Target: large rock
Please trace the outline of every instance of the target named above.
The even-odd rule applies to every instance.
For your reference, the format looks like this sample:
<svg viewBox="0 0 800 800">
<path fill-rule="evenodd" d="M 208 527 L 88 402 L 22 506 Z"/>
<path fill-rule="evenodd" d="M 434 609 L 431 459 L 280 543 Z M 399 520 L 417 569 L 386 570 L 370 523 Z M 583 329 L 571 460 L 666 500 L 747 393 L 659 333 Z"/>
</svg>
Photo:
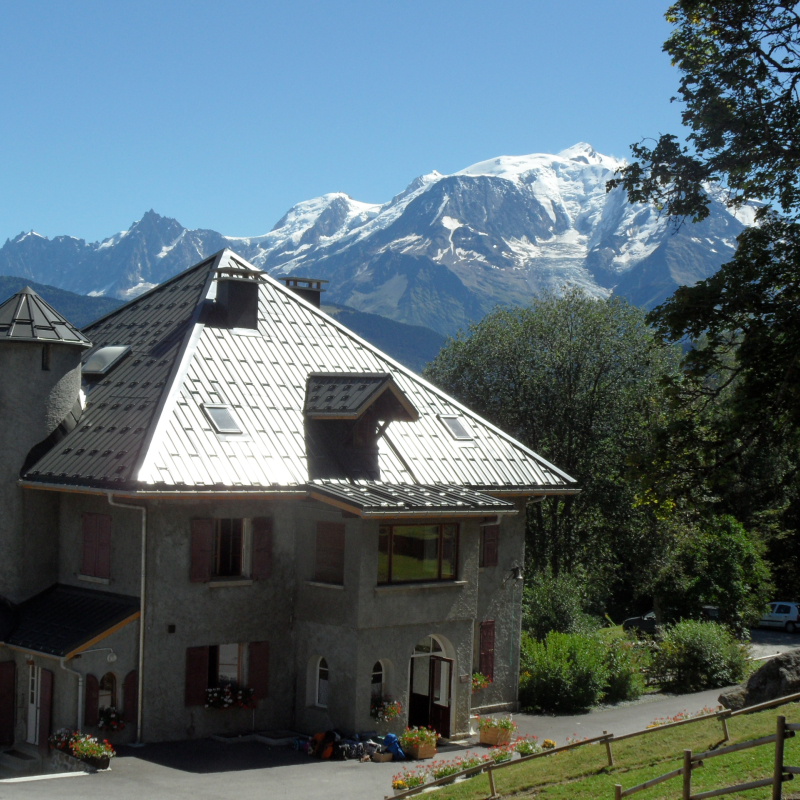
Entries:
<svg viewBox="0 0 800 800">
<path fill-rule="evenodd" d="M 794 649 L 771 659 L 750 676 L 746 682 L 735 688 L 722 693 L 719 697 L 719 701 L 725 708 L 736 710 L 800 692 L 800 649 Z"/>
</svg>

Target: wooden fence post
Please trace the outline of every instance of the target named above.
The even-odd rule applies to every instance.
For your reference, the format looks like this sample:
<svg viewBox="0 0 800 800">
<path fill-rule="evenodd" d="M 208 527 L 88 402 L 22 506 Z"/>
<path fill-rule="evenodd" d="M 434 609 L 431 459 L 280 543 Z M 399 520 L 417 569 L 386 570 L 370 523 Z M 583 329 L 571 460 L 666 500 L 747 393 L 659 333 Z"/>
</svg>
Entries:
<svg viewBox="0 0 800 800">
<path fill-rule="evenodd" d="M 727 717 L 729 712 L 724 711 L 720 713 L 720 720 L 722 725 L 724 738 L 723 741 L 728 741 L 730 737 L 727 724 Z"/>
<path fill-rule="evenodd" d="M 786 720 L 785 716 L 777 716 L 777 722 L 773 781 L 772 796 L 772 800 L 781 800 L 782 794 L 783 770 L 784 743 L 786 728 Z"/>
<path fill-rule="evenodd" d="M 692 757 L 692 750 L 686 748 L 683 752 L 683 764 L 682 777 L 683 781 L 682 800 L 690 800 L 691 796 Z"/>
<path fill-rule="evenodd" d="M 611 737 L 605 739 L 605 745 L 607 754 L 608 766 L 613 767 L 614 763 L 612 751 L 611 746 Z M 603 730 L 603 735 L 607 734 L 607 730 Z"/>
<path fill-rule="evenodd" d="M 493 770 L 493 766 L 487 766 L 487 772 L 489 781 L 490 789 L 490 798 L 496 798 L 497 796 L 494 779 Z"/>
<path fill-rule="evenodd" d="M 614 787 L 615 795 L 615 800 L 622 800 L 622 786 L 618 784 L 617 783 Z"/>
</svg>

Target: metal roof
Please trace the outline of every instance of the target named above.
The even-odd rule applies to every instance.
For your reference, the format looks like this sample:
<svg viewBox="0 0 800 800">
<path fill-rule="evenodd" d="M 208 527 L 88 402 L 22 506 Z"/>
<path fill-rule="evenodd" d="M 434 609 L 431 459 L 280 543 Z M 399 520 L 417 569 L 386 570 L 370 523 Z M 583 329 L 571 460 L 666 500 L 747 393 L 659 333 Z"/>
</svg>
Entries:
<svg viewBox="0 0 800 800">
<path fill-rule="evenodd" d="M 357 373 L 327 372 L 308 375 L 304 408 L 305 417 L 316 419 L 357 419 L 380 398 L 388 391 L 395 401 L 383 409 L 387 413 L 392 415 L 385 419 L 398 419 L 415 420 L 419 417 L 417 411 L 397 386 L 390 373 Z"/>
<path fill-rule="evenodd" d="M 311 375 L 386 376 L 418 414 L 416 421 L 391 421 L 378 442 L 381 484 L 463 486 L 491 492 L 556 493 L 577 491 L 573 479 L 372 346 L 266 274 L 259 286 L 258 331 L 213 326 L 214 315 L 202 310 L 212 308 L 216 290 L 215 271 L 227 268 L 258 270 L 226 249 L 93 324 L 85 331 L 97 345 L 128 344 L 134 351 L 91 389 L 81 424 L 24 476 L 31 481 L 147 491 L 273 491 L 305 487 L 309 481 L 304 413 L 308 380 Z M 243 429 L 242 434 L 218 434 L 203 411 L 203 405 L 229 405 Z M 458 416 L 473 438 L 469 442 L 454 441 L 438 417 Z"/>
<path fill-rule="evenodd" d="M 311 497 L 357 513 L 363 517 L 427 516 L 434 514 L 445 516 L 455 516 L 517 513 L 513 503 L 462 487 L 442 485 L 392 485 L 379 482 L 366 481 L 355 484 L 336 481 L 313 481 L 309 486 L 309 493 Z"/>
<path fill-rule="evenodd" d="M 59 343 L 90 347 L 91 342 L 29 287 L 25 287 L 16 294 L 0 305 L 0 341 L 24 341 L 46 343 Z"/>
<path fill-rule="evenodd" d="M 82 588 L 56 585 L 26 601 L 17 607 L 18 616 L 15 627 L 2 640 L 8 645 L 57 657 L 67 657 L 122 624 L 138 617 L 140 608 L 139 598 Z"/>
</svg>

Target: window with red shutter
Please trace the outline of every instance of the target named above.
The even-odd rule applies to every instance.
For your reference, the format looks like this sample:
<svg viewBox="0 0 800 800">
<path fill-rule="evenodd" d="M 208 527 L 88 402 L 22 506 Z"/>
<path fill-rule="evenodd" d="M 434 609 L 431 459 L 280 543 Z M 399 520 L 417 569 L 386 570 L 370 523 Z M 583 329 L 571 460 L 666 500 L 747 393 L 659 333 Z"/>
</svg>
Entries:
<svg viewBox="0 0 800 800">
<path fill-rule="evenodd" d="M 498 562 L 499 526 L 494 525 L 492 526 L 486 526 L 481 529 L 481 552 L 480 567 L 496 567 Z"/>
<path fill-rule="evenodd" d="M 111 517 L 105 514 L 85 513 L 82 516 L 82 530 L 83 538 L 81 575 L 110 579 L 111 543 Z"/>
<path fill-rule="evenodd" d="M 206 705 L 206 690 L 209 684 L 209 647 L 194 647 L 186 649 L 185 699 L 185 706 Z"/>
<path fill-rule="evenodd" d="M 319 582 L 343 585 L 344 581 L 344 559 L 345 537 L 345 524 L 339 523 L 318 522 L 317 526 L 316 547 L 316 557 L 315 580 Z"/>
<path fill-rule="evenodd" d="M 84 722 L 86 726 L 94 727 L 98 724 L 99 718 L 99 683 L 97 677 L 91 674 L 87 674 L 85 678 Z"/>
<path fill-rule="evenodd" d="M 480 623 L 480 658 L 479 671 L 485 676 L 492 680 L 494 679 L 494 661 L 495 639 L 495 620 L 487 620 Z"/>
<path fill-rule="evenodd" d="M 14 661 L 0 662 L 0 745 L 14 744 L 15 713 L 15 693 L 16 667 Z"/>
<path fill-rule="evenodd" d="M 211 579 L 213 535 L 213 519 L 193 519 L 191 525 L 191 549 L 190 582 L 207 582 Z"/>
<path fill-rule="evenodd" d="M 257 701 L 267 697 L 269 689 L 269 642 L 262 641 L 249 643 L 249 664 L 248 681 L 249 685 L 253 690 Z"/>
<path fill-rule="evenodd" d="M 252 519 L 252 566 L 251 577 L 256 580 L 264 580 L 270 578 L 272 573 L 273 533 L 272 518 L 261 517 Z"/>
</svg>

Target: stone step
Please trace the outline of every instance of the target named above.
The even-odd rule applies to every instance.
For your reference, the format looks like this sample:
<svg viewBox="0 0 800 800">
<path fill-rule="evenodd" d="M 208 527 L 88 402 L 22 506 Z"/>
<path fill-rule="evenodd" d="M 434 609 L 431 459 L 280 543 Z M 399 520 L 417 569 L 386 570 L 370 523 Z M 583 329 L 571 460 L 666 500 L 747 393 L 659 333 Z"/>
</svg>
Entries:
<svg viewBox="0 0 800 800">
<path fill-rule="evenodd" d="M 27 773 L 39 770 L 42 763 L 41 758 L 38 754 L 34 755 L 26 748 L 24 748 L 18 745 L 13 748 L 6 749 L 0 752 L 0 766 L 12 770 L 17 773 Z"/>
</svg>

